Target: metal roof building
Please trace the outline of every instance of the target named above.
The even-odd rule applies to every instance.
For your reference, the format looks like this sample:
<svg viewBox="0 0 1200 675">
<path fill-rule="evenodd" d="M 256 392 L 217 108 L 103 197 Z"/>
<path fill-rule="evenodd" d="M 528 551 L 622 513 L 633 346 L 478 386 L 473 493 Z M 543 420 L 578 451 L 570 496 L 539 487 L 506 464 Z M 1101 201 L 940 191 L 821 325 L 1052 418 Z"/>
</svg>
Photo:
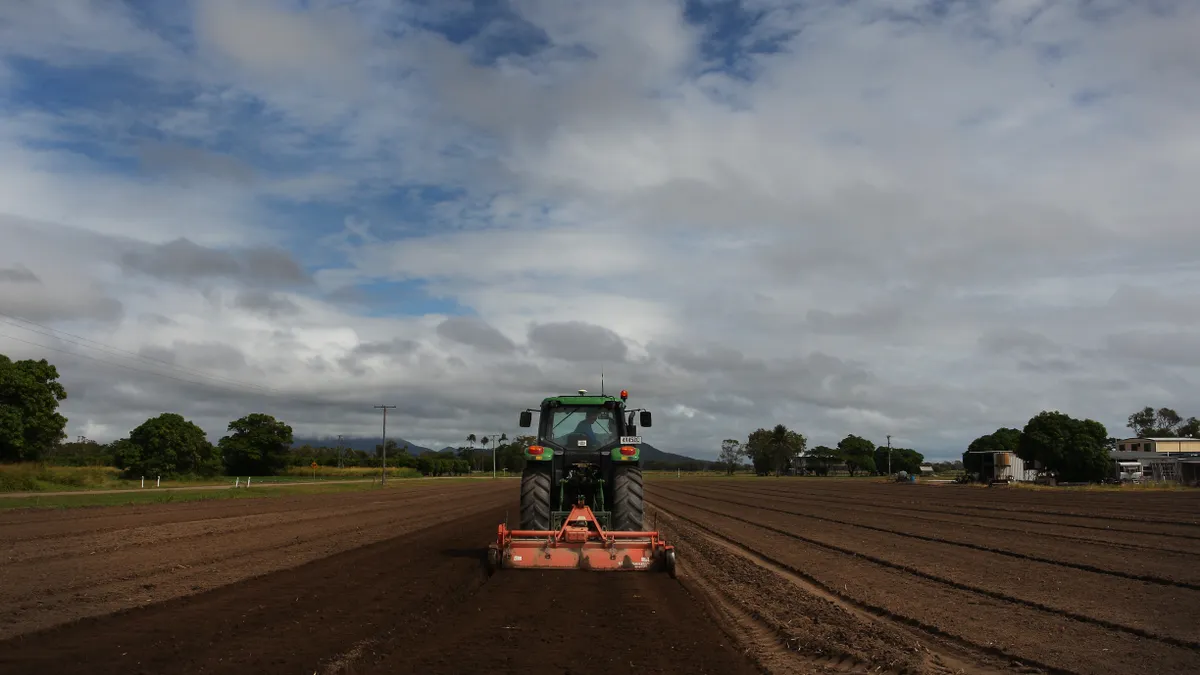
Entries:
<svg viewBox="0 0 1200 675">
<path fill-rule="evenodd" d="M 1139 452 L 1200 453 L 1200 439 L 1196 438 L 1161 437 L 1134 437 L 1117 441 L 1117 452 Z"/>
</svg>

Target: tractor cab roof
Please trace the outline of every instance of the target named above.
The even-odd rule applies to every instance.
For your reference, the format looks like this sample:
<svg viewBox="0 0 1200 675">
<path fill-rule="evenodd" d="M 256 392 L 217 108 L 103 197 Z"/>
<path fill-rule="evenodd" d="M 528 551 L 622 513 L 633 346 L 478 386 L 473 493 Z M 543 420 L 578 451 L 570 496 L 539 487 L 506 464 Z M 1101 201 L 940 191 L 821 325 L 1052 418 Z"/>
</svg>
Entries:
<svg viewBox="0 0 1200 675">
<path fill-rule="evenodd" d="M 545 397 L 542 402 L 542 407 L 572 406 L 605 406 L 611 404 L 623 405 L 623 401 L 613 396 L 587 395 L 567 395 L 563 396 Z"/>
</svg>

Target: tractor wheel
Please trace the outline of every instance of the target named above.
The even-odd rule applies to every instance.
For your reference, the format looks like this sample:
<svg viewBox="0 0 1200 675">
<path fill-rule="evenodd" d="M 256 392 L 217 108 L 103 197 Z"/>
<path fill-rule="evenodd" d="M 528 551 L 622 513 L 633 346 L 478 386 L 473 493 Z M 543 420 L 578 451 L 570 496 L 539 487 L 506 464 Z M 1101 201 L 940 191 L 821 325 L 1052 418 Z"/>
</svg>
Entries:
<svg viewBox="0 0 1200 675">
<path fill-rule="evenodd" d="M 614 469 L 613 492 L 613 522 L 615 531 L 643 531 L 643 521 L 644 507 L 642 470 L 640 466 L 618 464 Z"/>
<path fill-rule="evenodd" d="M 550 530 L 551 521 L 551 474 L 550 465 L 530 464 L 523 470 L 521 488 L 521 504 L 520 529 L 527 530 Z"/>
</svg>

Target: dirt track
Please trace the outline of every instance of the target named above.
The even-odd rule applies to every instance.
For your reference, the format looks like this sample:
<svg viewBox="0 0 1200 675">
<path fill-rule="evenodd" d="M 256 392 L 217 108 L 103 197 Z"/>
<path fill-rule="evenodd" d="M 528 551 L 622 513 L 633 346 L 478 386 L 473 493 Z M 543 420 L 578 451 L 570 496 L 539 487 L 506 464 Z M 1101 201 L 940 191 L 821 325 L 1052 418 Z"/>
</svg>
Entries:
<svg viewBox="0 0 1200 675">
<path fill-rule="evenodd" d="M 1089 494 L 796 479 L 661 479 L 648 482 L 649 516 L 680 548 L 680 581 L 656 574 L 615 575 L 503 571 L 488 579 L 480 556 L 507 509 L 515 513 L 515 482 L 414 483 L 370 492 L 253 500 L 0 514 L 0 671 L 125 673 L 302 672 L 345 673 L 549 672 L 750 673 L 758 667 L 773 672 L 870 672 L 991 675 L 1029 673 L 1200 673 L 1200 494 Z"/>
</svg>

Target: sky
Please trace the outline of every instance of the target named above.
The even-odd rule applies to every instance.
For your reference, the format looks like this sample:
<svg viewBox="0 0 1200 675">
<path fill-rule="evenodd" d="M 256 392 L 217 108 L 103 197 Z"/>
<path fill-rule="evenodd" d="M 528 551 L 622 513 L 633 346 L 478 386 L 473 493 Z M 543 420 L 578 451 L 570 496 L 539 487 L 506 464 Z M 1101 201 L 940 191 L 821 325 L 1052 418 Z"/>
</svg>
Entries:
<svg viewBox="0 0 1200 675">
<path fill-rule="evenodd" d="M 179 412 L 219 439 L 230 421 L 250 412 L 274 413 L 300 435 L 379 434 L 381 404 L 391 405 L 387 432 L 433 448 L 462 443 L 468 434 L 518 433 L 517 415 L 546 396 L 607 386 L 656 415 L 642 437 L 661 449 L 712 458 L 722 442 L 780 422 L 827 446 L 852 433 L 938 458 L 956 458 L 972 439 L 1050 409 L 1098 420 L 1123 437 L 1127 415 L 1147 405 L 1200 416 L 1200 127 L 1200 4 L 1186 0 L 639 0 L 235 1 L 11 0 L 0 5 L 0 354 L 50 360 L 60 370 L 69 433 L 109 442 L 160 412 Z"/>
</svg>

